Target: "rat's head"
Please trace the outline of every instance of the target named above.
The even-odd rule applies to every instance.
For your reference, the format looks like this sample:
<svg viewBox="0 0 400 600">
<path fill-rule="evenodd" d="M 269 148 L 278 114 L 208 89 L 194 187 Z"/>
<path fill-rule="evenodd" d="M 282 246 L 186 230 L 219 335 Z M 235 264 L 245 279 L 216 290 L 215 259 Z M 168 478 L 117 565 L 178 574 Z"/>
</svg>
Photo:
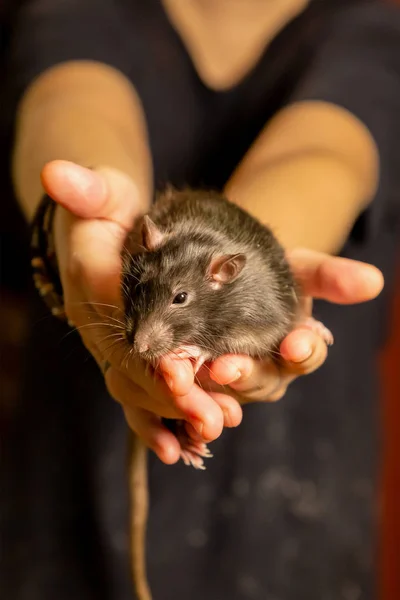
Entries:
<svg viewBox="0 0 400 600">
<path fill-rule="evenodd" d="M 134 346 L 134 351 L 145 360 L 153 361 L 169 352 L 183 346 L 196 346 L 206 350 L 206 334 L 213 330 L 227 297 L 234 292 L 234 284 L 240 276 L 247 259 L 244 254 L 216 254 L 203 239 L 194 235 L 185 238 L 162 233 L 149 217 L 145 217 L 142 228 L 142 240 L 144 251 L 131 257 L 124 277 L 123 288 L 125 307 L 126 337 L 129 344 Z"/>
</svg>

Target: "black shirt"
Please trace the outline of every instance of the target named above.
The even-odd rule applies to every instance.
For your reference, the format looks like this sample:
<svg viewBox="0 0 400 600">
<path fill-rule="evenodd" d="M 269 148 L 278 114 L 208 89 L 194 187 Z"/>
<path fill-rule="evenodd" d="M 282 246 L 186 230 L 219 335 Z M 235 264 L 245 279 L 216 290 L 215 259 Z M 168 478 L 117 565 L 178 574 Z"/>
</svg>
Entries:
<svg viewBox="0 0 400 600">
<path fill-rule="evenodd" d="M 249 74 L 229 91 L 214 92 L 201 81 L 183 44 L 157 0 L 38 0 L 26 3 L 15 20 L 9 58 L 12 77 L 9 84 L 14 104 L 36 76 L 51 66 L 68 60 L 89 59 L 107 63 L 123 72 L 135 86 L 143 104 L 149 132 L 156 187 L 169 183 L 222 187 L 262 127 L 281 108 L 293 101 L 320 100 L 342 105 L 365 123 L 377 143 L 381 164 L 380 185 L 373 204 L 359 220 L 341 253 L 379 265 L 387 279 L 386 291 L 374 302 L 347 308 L 316 302 L 316 314 L 334 331 L 336 342 L 325 365 L 311 376 L 297 380 L 283 401 L 273 406 L 260 404 L 247 407 L 241 427 L 225 433 L 213 446 L 215 458 L 207 464 L 207 472 L 199 474 L 182 466 L 166 467 L 152 457 L 150 465 L 151 507 L 148 541 L 150 579 L 155 600 L 246 600 L 362 600 L 375 598 L 373 529 L 378 421 L 375 360 L 384 325 L 394 257 L 399 213 L 400 165 L 398 146 L 400 135 L 400 11 L 377 1 L 342 2 L 315 0 L 274 39 Z M 100 376 L 75 337 L 62 345 L 63 325 L 35 318 L 27 355 L 24 395 L 8 446 L 8 492 L 3 494 L 6 518 L 5 537 L 9 551 L 1 571 L 3 594 L 15 600 L 124 600 L 131 597 L 128 551 L 128 499 L 125 473 L 126 427 L 119 408 L 107 396 Z"/>
</svg>

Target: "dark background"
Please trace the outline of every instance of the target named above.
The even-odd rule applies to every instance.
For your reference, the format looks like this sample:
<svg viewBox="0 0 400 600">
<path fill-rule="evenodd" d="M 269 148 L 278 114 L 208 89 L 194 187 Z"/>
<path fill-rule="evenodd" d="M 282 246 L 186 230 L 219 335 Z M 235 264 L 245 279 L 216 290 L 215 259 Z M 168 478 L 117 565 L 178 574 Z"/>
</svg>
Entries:
<svg viewBox="0 0 400 600">
<path fill-rule="evenodd" d="M 29 265 L 29 232 L 19 211 L 13 195 L 10 174 L 10 149 L 12 145 L 13 126 L 12 115 L 4 111 L 5 91 L 3 87 L 5 61 L 10 23 L 14 13 L 26 0 L 0 0 L 0 200 L 0 240 L 1 244 L 0 283 L 0 437 L 18 400 L 19 390 L 18 384 L 27 324 L 27 292 L 31 285 Z M 382 474 L 381 584 L 380 600 L 397 600 L 400 596 L 400 460 L 400 377 L 399 372 L 400 342 L 400 271 L 399 268 L 397 291 L 393 306 L 391 336 L 382 354 L 381 367 L 383 388 L 382 407 L 384 434 L 384 448 Z"/>
</svg>

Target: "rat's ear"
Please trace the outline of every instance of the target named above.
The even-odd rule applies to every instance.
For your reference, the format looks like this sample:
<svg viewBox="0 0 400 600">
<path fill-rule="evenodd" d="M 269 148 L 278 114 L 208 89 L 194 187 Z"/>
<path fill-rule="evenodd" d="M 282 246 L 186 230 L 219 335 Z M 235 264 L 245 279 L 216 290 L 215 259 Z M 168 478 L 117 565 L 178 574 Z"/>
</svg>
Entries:
<svg viewBox="0 0 400 600">
<path fill-rule="evenodd" d="M 217 284 L 224 284 L 233 282 L 241 273 L 246 263 L 246 254 L 236 254 L 234 255 L 223 255 L 212 260 L 210 267 L 210 275 L 213 281 Z"/>
<path fill-rule="evenodd" d="M 143 216 L 142 231 L 142 242 L 144 247 L 149 251 L 154 251 L 157 247 L 161 245 L 164 237 L 163 233 L 159 230 L 157 226 L 151 219 L 148 215 Z"/>
</svg>

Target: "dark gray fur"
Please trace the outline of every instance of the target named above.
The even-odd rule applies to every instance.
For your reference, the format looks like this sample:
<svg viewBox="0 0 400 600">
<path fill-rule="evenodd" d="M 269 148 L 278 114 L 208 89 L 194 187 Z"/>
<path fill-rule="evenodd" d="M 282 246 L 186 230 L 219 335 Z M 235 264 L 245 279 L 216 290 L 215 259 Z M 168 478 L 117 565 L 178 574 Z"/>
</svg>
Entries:
<svg viewBox="0 0 400 600">
<path fill-rule="evenodd" d="M 160 338 L 148 359 L 154 359 L 182 345 L 192 345 L 202 348 L 211 360 L 225 353 L 242 353 L 255 357 L 268 357 L 293 326 L 298 313 L 298 291 L 283 250 L 269 228 L 265 227 L 246 212 L 217 193 L 208 191 L 172 190 L 160 196 L 148 215 L 166 235 L 161 247 L 152 252 L 142 250 L 138 254 L 125 256 L 123 286 L 128 340 L 133 343 L 139 333 L 152 328 L 154 322 L 168 324 L 168 334 L 155 331 L 154 336 Z M 238 278 L 218 290 L 212 289 L 207 273 L 211 260 L 218 255 L 245 253 L 246 264 Z M 193 297 L 189 304 L 181 306 L 172 305 L 173 297 L 180 291 L 187 291 Z M 127 249 L 135 247 L 135 234 L 127 239 Z"/>
</svg>

